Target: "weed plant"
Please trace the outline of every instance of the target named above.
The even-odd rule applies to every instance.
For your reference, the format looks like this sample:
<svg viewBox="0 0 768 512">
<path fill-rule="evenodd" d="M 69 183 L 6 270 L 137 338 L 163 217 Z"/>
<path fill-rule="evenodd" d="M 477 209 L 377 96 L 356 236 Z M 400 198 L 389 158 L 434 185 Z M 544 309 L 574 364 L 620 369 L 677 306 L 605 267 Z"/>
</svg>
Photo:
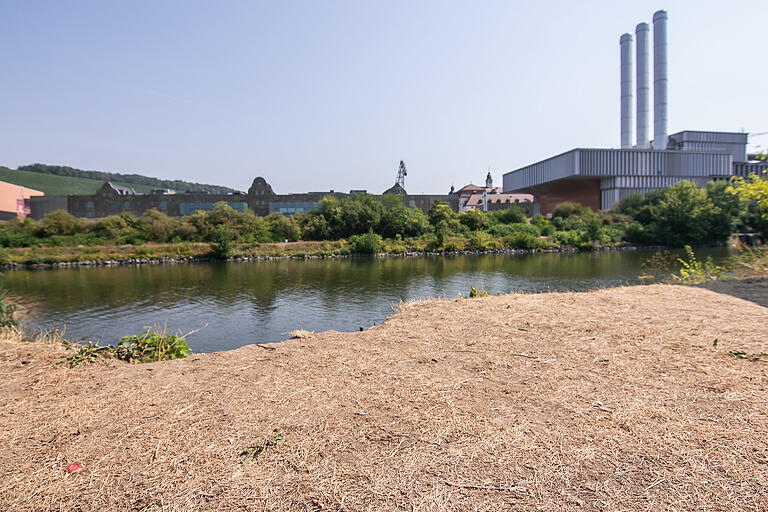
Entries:
<svg viewBox="0 0 768 512">
<path fill-rule="evenodd" d="M 145 363 L 189 357 L 190 352 L 186 340 L 186 336 L 169 335 L 165 328 L 157 330 L 145 325 L 144 330 L 140 335 L 131 335 L 122 337 L 114 349 L 115 358 L 131 363 Z"/>
</svg>

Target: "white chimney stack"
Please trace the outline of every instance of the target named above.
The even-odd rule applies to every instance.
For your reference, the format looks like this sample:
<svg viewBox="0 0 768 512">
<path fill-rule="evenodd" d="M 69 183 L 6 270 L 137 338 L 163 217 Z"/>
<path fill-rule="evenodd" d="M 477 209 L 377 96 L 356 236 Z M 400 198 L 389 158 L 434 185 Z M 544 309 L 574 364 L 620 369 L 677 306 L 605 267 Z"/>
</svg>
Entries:
<svg viewBox="0 0 768 512">
<path fill-rule="evenodd" d="M 620 68 L 621 78 L 621 147 L 623 149 L 632 148 L 633 103 L 633 85 L 632 81 L 633 69 L 632 46 L 633 38 L 631 34 L 626 33 L 621 36 L 620 41 L 621 69 Z"/>
<path fill-rule="evenodd" d="M 653 14 L 654 60 L 654 138 L 653 145 L 654 149 L 665 150 L 667 146 L 668 133 L 667 128 L 668 89 L 667 54 L 667 26 L 668 14 L 664 9 Z"/>
<path fill-rule="evenodd" d="M 650 147 L 650 77 L 649 64 L 650 60 L 649 45 L 649 35 L 650 29 L 648 23 L 641 23 L 636 26 L 636 90 L 637 95 L 636 102 L 636 144 L 637 148 L 645 149 Z"/>
</svg>

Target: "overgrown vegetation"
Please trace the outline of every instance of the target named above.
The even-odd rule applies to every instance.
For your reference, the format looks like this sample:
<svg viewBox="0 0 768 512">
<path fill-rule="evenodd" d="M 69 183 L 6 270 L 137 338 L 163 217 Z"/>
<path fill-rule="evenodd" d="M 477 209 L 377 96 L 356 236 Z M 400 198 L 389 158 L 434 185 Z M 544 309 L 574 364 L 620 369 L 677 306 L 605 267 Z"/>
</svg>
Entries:
<svg viewBox="0 0 768 512">
<path fill-rule="evenodd" d="M 183 336 L 170 335 L 166 328 L 155 329 L 146 325 L 142 334 L 125 336 L 121 338 L 114 350 L 115 358 L 131 363 L 144 363 L 176 359 L 188 357 L 190 353 L 186 340 L 187 335 Z"/>
<path fill-rule="evenodd" d="M 575 202 L 557 205 L 549 219 L 539 214 L 529 218 L 516 206 L 488 213 L 472 210 L 458 214 L 446 203 L 436 201 L 427 214 L 416 208 L 403 206 L 401 197 L 396 195 L 374 196 L 362 194 L 342 198 L 331 196 L 321 199 L 316 210 L 287 217 L 276 212 L 261 218 L 251 211 L 239 212 L 224 202 L 216 204 L 213 209 L 178 218 L 170 218 L 154 208 L 140 216 L 124 213 L 99 219 L 76 218 L 64 211 L 53 212 L 40 221 L 7 221 L 0 224 L 0 262 L 40 263 L 118 257 L 155 257 L 174 256 L 172 248 L 181 256 L 198 256 L 207 253 L 212 257 L 303 255 L 344 254 L 350 253 L 486 251 L 508 249 L 540 250 L 562 246 L 584 248 L 630 244 L 677 247 L 722 244 L 735 232 L 753 232 L 768 235 L 768 175 L 729 182 L 712 182 L 700 189 L 686 181 L 644 196 L 628 196 L 611 210 L 596 212 Z M 288 241 L 322 245 L 303 245 L 303 249 L 273 245 Z"/>
<path fill-rule="evenodd" d="M 713 263 L 711 256 L 708 256 L 704 262 L 699 261 L 696 257 L 691 247 L 686 245 L 684 249 L 686 257 L 677 259 L 680 265 L 679 274 L 672 274 L 673 278 L 684 283 L 693 284 L 709 280 L 716 280 L 724 277 L 723 269 Z"/>
<path fill-rule="evenodd" d="M 71 349 L 71 353 L 60 358 L 59 362 L 64 363 L 73 368 L 85 363 L 90 363 L 104 357 L 112 357 L 130 363 L 147 363 L 188 357 L 190 353 L 186 340 L 187 335 L 182 336 L 170 335 L 166 328 L 156 328 L 145 326 L 142 334 L 123 336 L 116 345 L 99 345 L 89 342 L 83 344 L 70 342 L 62 340 L 62 344 Z"/>
</svg>

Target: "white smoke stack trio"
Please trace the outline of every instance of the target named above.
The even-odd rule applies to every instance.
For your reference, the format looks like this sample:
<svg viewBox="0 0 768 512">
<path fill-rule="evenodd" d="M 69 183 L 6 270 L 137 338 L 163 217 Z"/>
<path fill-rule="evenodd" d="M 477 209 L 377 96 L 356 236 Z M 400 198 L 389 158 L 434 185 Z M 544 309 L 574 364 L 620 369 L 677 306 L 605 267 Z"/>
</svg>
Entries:
<svg viewBox="0 0 768 512">
<path fill-rule="evenodd" d="M 654 133 L 653 148 L 663 150 L 667 148 L 668 133 L 667 128 L 668 91 L 667 56 L 667 11 L 661 10 L 653 14 L 653 25 L 654 57 L 653 64 L 654 86 Z M 636 148 L 650 148 L 650 79 L 649 24 L 641 23 L 636 26 L 635 34 L 637 43 L 636 56 Z M 632 148 L 632 136 L 633 114 L 632 110 L 633 96 L 632 88 L 633 74 L 633 65 L 632 50 L 633 38 L 631 34 L 623 34 L 620 39 L 621 57 L 621 148 L 626 149 Z"/>
</svg>

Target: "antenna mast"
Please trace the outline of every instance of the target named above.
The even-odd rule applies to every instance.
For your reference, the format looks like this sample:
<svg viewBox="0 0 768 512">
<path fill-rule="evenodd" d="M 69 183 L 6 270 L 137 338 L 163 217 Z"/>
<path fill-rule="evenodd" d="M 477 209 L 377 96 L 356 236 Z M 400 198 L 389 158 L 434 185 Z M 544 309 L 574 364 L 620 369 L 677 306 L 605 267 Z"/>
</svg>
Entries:
<svg viewBox="0 0 768 512">
<path fill-rule="evenodd" d="M 401 160 L 399 164 L 399 168 L 397 177 L 396 182 L 396 184 L 399 184 L 404 190 L 405 186 L 404 187 L 405 180 L 405 176 L 407 176 L 407 172 L 406 167 L 403 160 Z"/>
</svg>

